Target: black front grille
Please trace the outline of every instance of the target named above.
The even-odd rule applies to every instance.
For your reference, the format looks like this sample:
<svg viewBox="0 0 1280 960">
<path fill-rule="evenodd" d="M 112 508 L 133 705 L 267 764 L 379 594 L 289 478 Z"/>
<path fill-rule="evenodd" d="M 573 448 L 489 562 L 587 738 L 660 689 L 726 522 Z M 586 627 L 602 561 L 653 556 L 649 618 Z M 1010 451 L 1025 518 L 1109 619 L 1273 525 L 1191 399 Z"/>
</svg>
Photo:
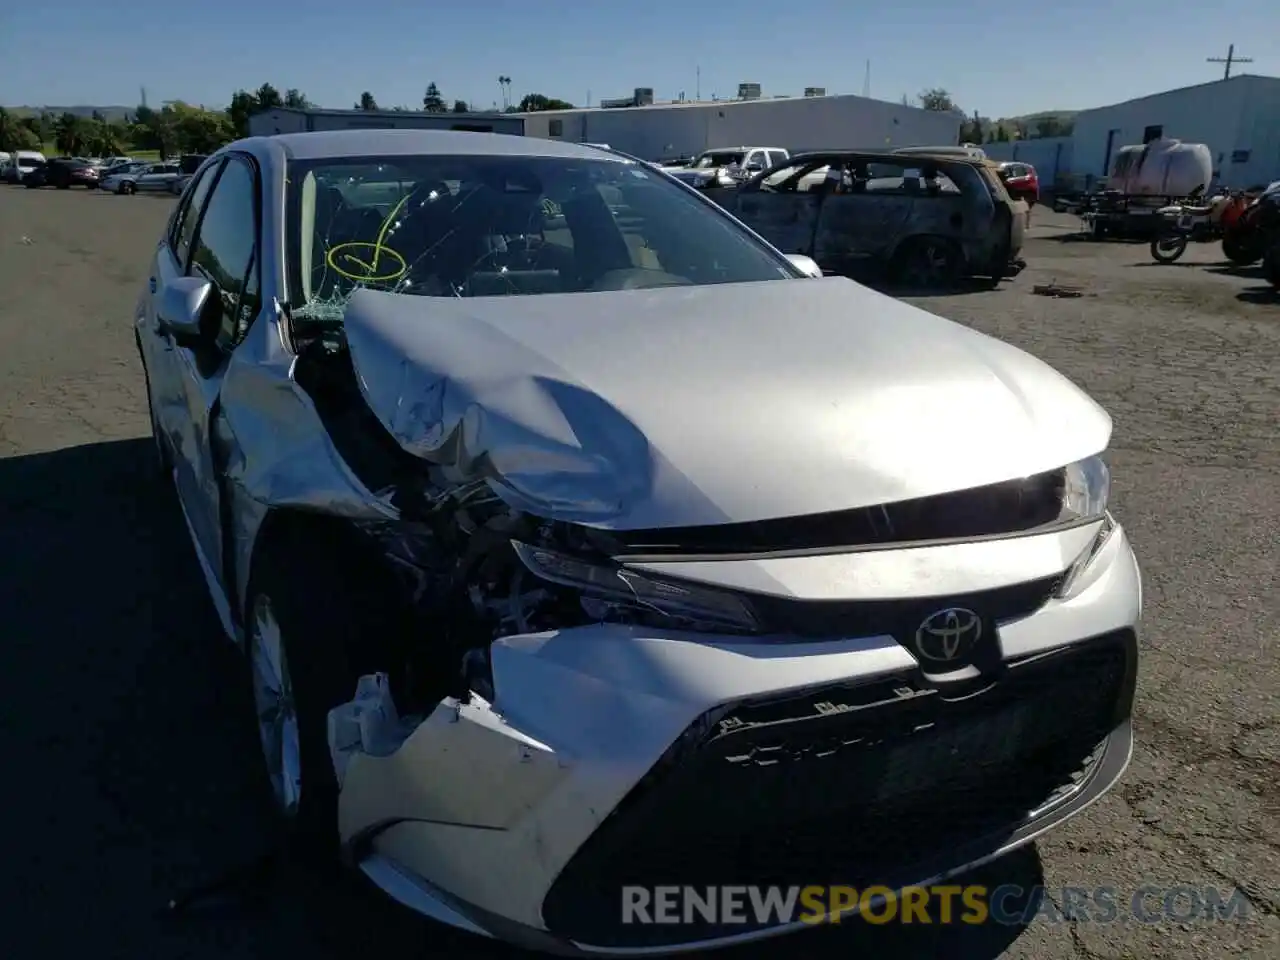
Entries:
<svg viewBox="0 0 1280 960">
<path fill-rule="evenodd" d="M 847 884 L 862 888 L 872 884 L 902 885 L 958 864 L 949 859 L 961 845 L 1009 835 L 1072 782 L 1098 753 L 1097 747 L 1129 711 L 1134 672 L 1133 634 L 1126 632 L 1011 665 L 998 682 L 981 694 L 954 701 L 916 676 L 904 675 L 859 685 L 839 685 L 717 711 L 700 719 L 612 813 L 563 870 L 543 903 L 543 919 L 555 934 L 597 946 L 655 946 L 746 933 L 749 926 L 622 924 L 622 887 Z"/>
<path fill-rule="evenodd" d="M 1029 532 L 1060 521 L 1067 471 L 1058 469 L 1033 476 L 945 494 L 856 509 L 751 522 L 652 530 L 611 531 L 618 556 L 735 556 L 783 552 L 955 540 Z"/>
<path fill-rule="evenodd" d="M 1062 574 L 1050 577 L 968 594 L 939 597 L 914 597 L 904 600 L 803 600 L 757 594 L 749 595 L 750 605 L 762 623 L 763 632 L 805 638 L 828 638 L 888 635 L 907 645 L 924 620 L 943 606 L 963 607 L 974 611 L 988 627 L 1030 616 L 1046 603 L 1062 583 Z"/>
</svg>

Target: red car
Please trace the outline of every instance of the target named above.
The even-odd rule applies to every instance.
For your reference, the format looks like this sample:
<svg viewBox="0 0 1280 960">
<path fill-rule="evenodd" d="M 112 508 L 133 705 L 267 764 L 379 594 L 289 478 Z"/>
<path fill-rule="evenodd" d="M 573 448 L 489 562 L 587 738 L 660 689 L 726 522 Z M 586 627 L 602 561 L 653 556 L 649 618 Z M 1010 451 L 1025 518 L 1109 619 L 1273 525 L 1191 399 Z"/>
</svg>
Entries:
<svg viewBox="0 0 1280 960">
<path fill-rule="evenodd" d="M 1015 200 L 1024 200 L 1032 207 L 1039 199 L 1039 180 L 1035 168 L 1029 164 L 1020 162 L 1006 162 L 999 164 L 998 173 L 1008 192 Z"/>
</svg>

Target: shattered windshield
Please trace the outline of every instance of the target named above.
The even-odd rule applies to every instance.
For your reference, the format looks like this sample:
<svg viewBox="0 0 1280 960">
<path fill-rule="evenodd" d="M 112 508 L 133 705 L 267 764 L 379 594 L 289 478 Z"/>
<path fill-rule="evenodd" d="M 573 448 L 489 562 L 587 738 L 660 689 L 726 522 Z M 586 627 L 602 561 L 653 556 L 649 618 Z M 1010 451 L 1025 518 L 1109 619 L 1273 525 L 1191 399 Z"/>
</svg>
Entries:
<svg viewBox="0 0 1280 960">
<path fill-rule="evenodd" d="M 761 281 L 795 276 L 785 260 L 696 197 L 635 163 L 614 160 L 489 156 L 413 156 L 297 162 L 291 166 L 288 236 L 293 314 L 319 320 L 338 319 L 351 292 L 362 287 L 410 295 L 457 297 L 525 295 Z"/>
<path fill-rule="evenodd" d="M 737 164 L 741 165 L 745 157 L 745 151 L 710 151 L 700 155 L 697 160 L 692 166 L 696 169 L 702 169 L 715 168 Z"/>
</svg>

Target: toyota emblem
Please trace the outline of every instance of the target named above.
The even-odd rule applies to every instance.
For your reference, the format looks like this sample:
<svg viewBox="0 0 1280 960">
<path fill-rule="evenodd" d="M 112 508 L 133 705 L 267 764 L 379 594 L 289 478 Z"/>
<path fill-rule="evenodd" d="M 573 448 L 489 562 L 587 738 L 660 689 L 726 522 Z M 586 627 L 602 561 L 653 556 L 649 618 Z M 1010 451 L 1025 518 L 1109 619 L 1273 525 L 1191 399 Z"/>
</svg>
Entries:
<svg viewBox="0 0 1280 960">
<path fill-rule="evenodd" d="M 967 656 L 982 635 L 982 621 L 974 611 L 964 608 L 947 608 L 933 613 L 917 628 L 915 635 L 915 647 L 918 654 L 926 660 L 938 663 L 952 662 Z"/>
</svg>

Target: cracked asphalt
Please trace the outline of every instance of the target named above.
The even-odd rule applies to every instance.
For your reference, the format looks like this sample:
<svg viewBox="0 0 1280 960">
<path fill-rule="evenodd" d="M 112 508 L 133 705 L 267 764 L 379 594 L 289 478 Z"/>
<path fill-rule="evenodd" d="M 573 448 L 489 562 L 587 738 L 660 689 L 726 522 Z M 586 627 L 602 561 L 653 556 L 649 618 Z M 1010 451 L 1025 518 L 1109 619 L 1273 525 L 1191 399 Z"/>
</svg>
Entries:
<svg viewBox="0 0 1280 960">
<path fill-rule="evenodd" d="M 173 499 L 150 471 L 145 398 L 130 325 L 134 297 L 172 201 L 0 187 L 0 702 L 0 738 L 9 774 L 0 807 L 9 828 L 0 901 L 6 904 L 12 956 L 178 957 L 205 960 L 286 955 L 317 958 L 363 955 L 512 957 L 511 951 L 432 926 L 386 902 L 350 876 L 291 864 L 247 873 L 233 887 L 174 918 L 156 914 L 169 899 L 252 863 L 269 842 L 264 796 L 251 774 L 254 742 L 235 654 L 220 638 Z M 1123 960 L 1127 958 L 1280 957 L 1280 593 L 1280 303 L 1252 271 L 1227 271 L 1210 245 L 1194 247 L 1180 266 L 1151 265 L 1145 246 L 1076 242 L 1071 219 L 1036 209 L 1025 274 L 995 291 L 912 299 L 924 307 L 1015 343 L 1049 361 L 1092 393 L 1114 416 L 1115 508 L 1141 554 L 1146 600 L 1135 759 L 1120 786 L 1089 811 L 1036 845 L 968 878 L 983 884 L 1047 885 L 1048 898 L 1029 925 L 956 927 L 842 925 L 724 955 L 880 956 Z M 1149 888 L 1215 888 L 1245 898 L 1248 919 L 1099 922 L 1101 903 L 1068 888 L 1114 888 L 1123 917 L 1134 894 Z M 1030 294 L 1034 283 L 1081 285 L 1082 299 L 1051 299 Z M 1187 890 L 1171 905 L 1188 910 Z"/>
</svg>

